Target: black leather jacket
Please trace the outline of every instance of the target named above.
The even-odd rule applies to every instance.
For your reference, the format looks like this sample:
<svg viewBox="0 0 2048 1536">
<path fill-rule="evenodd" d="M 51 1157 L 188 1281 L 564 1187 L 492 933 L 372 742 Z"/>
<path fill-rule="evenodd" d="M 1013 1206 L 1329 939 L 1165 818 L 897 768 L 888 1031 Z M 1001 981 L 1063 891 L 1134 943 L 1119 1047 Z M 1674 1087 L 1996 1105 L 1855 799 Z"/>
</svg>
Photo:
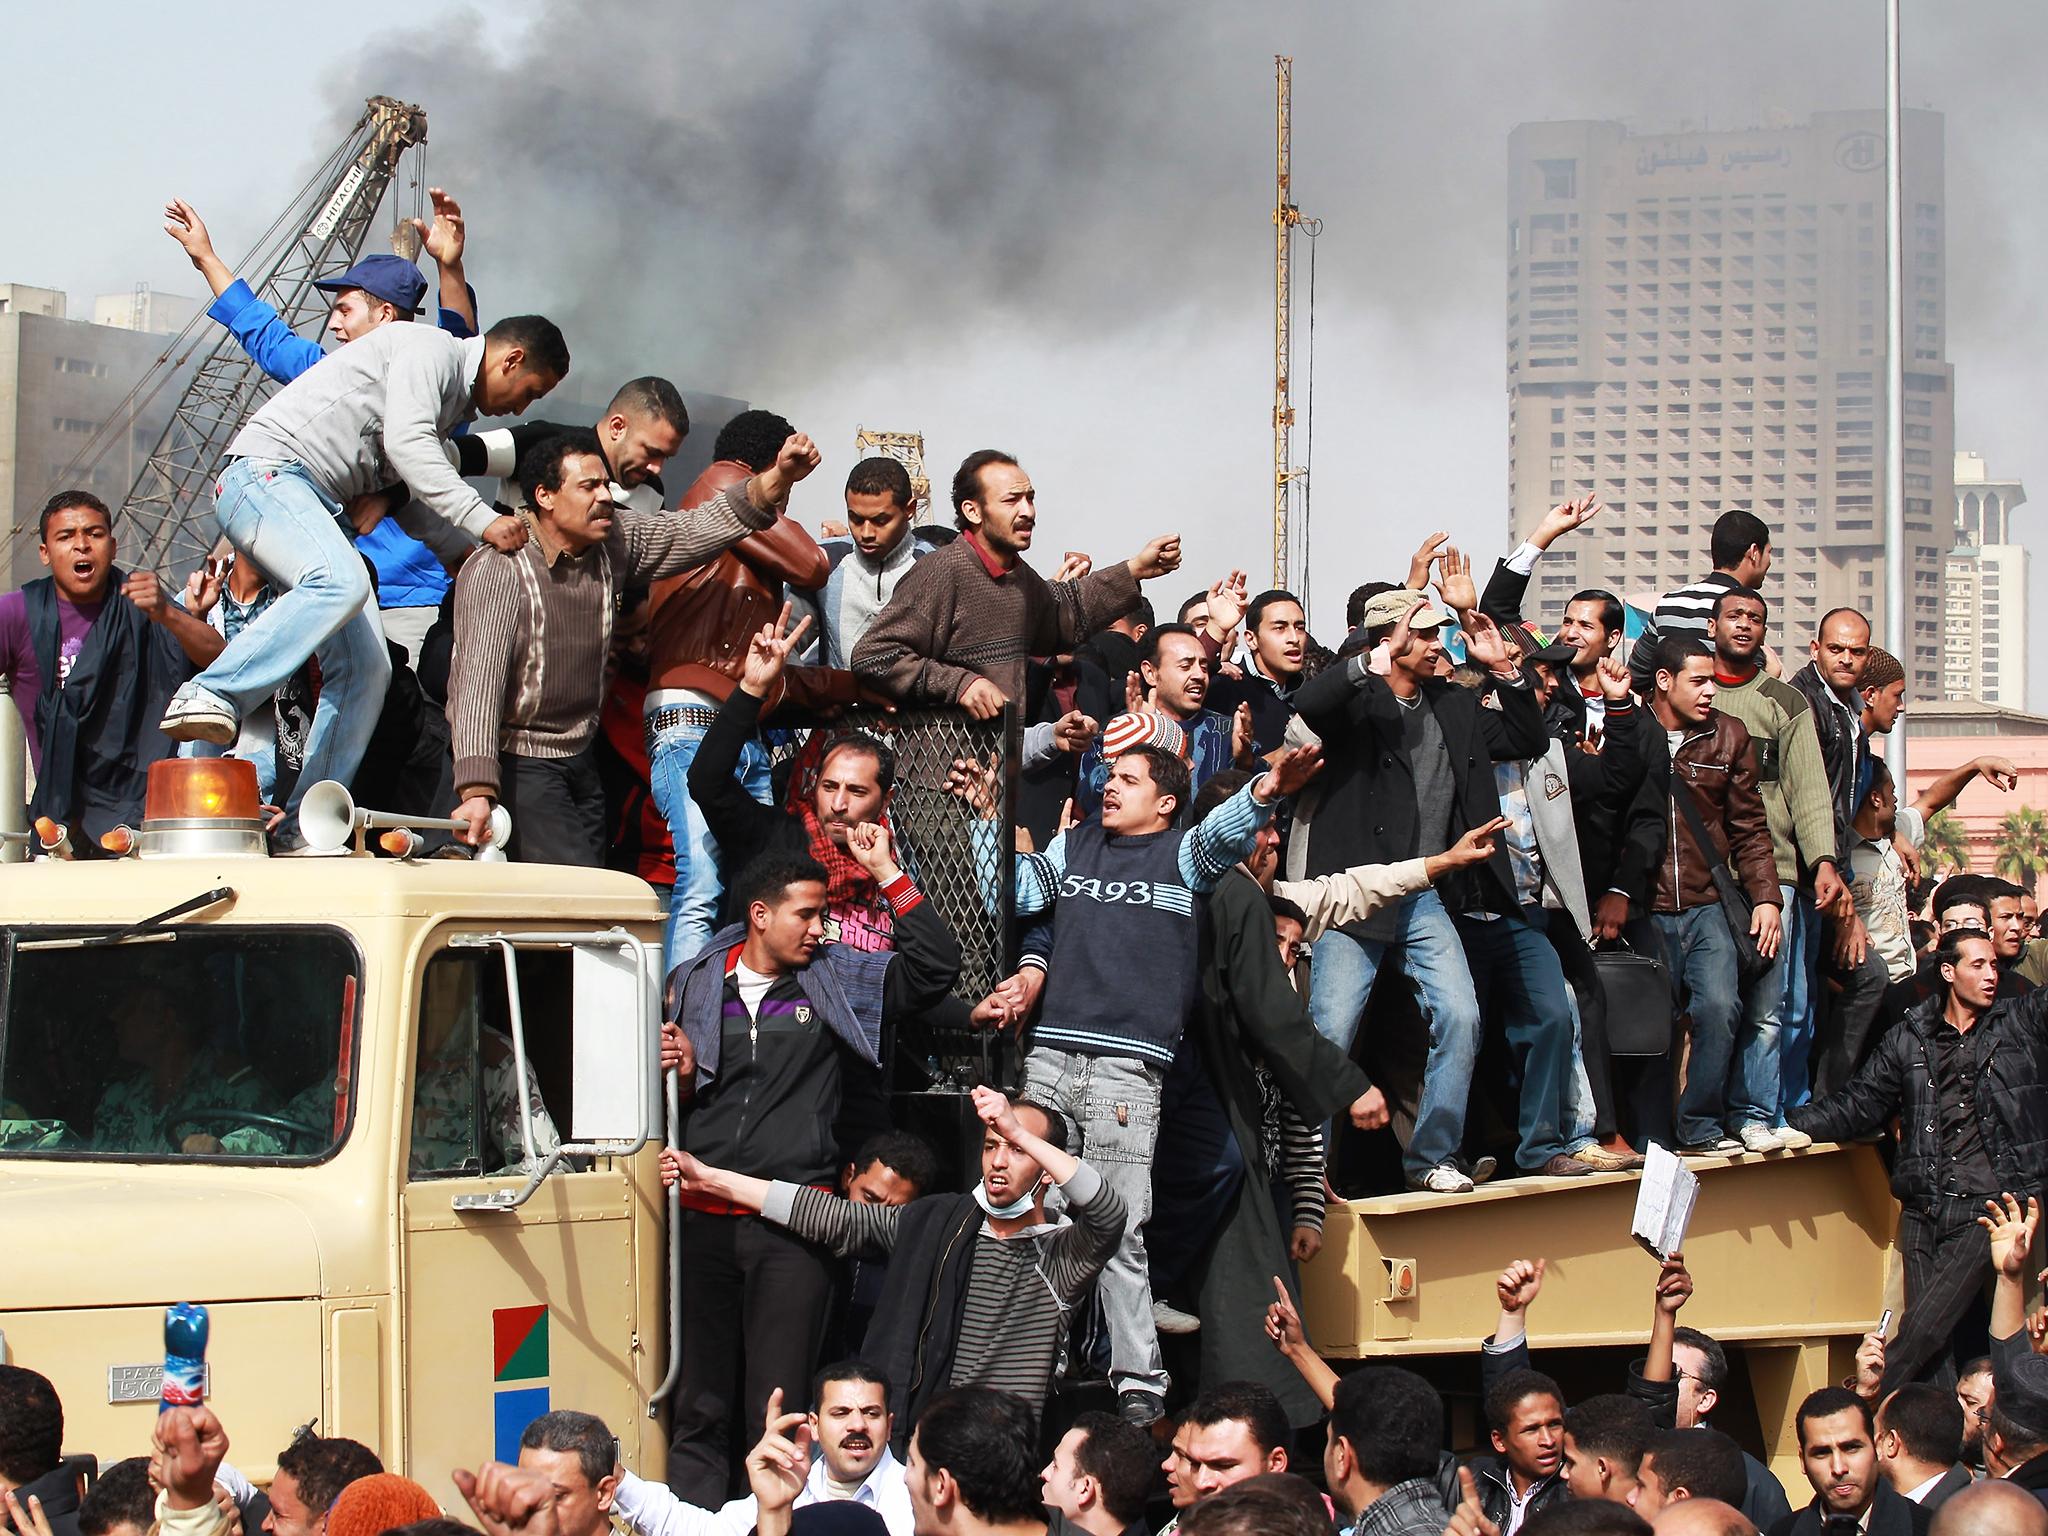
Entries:
<svg viewBox="0 0 2048 1536">
<path fill-rule="evenodd" d="M 1786 1114 L 1793 1126 L 1821 1140 L 1843 1140 L 1875 1133 L 1895 1114 L 1900 1118 L 1900 1145 L 1892 1173 L 1892 1190 L 1906 1208 L 1927 1211 L 1943 1193 L 1932 1044 L 1944 1001 L 1936 996 L 1920 1003 L 1881 1039 L 1864 1066 L 1837 1092 Z M 2048 1188 L 2048 989 L 2038 989 L 2022 998 L 1996 1003 L 1968 1033 L 1977 1083 L 1976 1097 L 1986 1146 L 2000 1189 L 2025 1194 Z M 1961 1195 L 1988 1195 L 1997 1191 L 1960 1190 Z"/>
</svg>

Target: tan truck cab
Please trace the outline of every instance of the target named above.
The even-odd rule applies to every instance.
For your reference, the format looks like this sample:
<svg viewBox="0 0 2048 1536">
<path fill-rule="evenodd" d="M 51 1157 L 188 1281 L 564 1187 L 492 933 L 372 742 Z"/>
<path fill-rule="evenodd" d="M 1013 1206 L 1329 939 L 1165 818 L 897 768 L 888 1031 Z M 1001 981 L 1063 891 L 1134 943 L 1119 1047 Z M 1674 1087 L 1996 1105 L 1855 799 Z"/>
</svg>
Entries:
<svg viewBox="0 0 2048 1536">
<path fill-rule="evenodd" d="M 658 1478 L 666 1444 L 653 1415 L 669 1381 L 673 1259 L 657 1157 L 666 1119 L 658 1057 L 660 907 L 643 881 L 607 871 L 449 859 L 267 857 L 253 802 L 226 759 L 160 763 L 135 857 L 0 865 L 0 1308 L 0 1359 L 44 1372 L 64 1395 L 68 1450 L 112 1460 L 146 1451 L 156 1409 L 165 1304 L 195 1301 L 212 1308 L 209 1397 L 233 1438 L 233 1461 L 261 1483 L 298 1425 L 356 1438 L 458 1508 L 449 1470 L 516 1453 L 518 1432 L 553 1405 L 599 1413 L 619 1435 L 626 1465 Z"/>
</svg>

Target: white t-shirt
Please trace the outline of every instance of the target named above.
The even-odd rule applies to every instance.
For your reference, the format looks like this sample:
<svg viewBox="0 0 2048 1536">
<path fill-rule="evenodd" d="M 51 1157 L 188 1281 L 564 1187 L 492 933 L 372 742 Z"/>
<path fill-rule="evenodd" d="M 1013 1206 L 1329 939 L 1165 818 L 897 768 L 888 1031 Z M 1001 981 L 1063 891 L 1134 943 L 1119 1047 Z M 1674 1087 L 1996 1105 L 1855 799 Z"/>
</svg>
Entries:
<svg viewBox="0 0 2048 1536">
<path fill-rule="evenodd" d="M 742 962 L 735 962 L 733 977 L 738 994 L 750 1017 L 758 1020 L 758 1009 L 761 1001 L 773 986 L 778 978 L 752 971 Z"/>
<path fill-rule="evenodd" d="M 1851 886 L 1854 902 L 1875 949 L 1885 961 L 1890 980 L 1896 983 L 1914 974 L 1915 964 L 1911 935 L 1908 883 L 1904 867 L 1892 842 L 1859 838 L 1851 851 Z M 1901 806 L 1897 813 L 1897 833 L 1910 847 L 1919 848 L 1925 837 L 1925 818 L 1911 806 Z"/>
</svg>

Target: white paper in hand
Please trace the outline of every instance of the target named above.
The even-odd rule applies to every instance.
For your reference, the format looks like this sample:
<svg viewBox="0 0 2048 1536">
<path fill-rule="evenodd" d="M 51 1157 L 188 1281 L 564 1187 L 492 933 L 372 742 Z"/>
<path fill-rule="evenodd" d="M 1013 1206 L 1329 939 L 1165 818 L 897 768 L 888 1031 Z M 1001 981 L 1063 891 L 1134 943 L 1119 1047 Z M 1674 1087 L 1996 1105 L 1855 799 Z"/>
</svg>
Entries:
<svg viewBox="0 0 2048 1536">
<path fill-rule="evenodd" d="M 1699 1188 L 1699 1180 L 1672 1152 L 1653 1142 L 1647 1152 L 1632 1223 L 1632 1237 L 1661 1261 L 1682 1249 Z"/>
</svg>

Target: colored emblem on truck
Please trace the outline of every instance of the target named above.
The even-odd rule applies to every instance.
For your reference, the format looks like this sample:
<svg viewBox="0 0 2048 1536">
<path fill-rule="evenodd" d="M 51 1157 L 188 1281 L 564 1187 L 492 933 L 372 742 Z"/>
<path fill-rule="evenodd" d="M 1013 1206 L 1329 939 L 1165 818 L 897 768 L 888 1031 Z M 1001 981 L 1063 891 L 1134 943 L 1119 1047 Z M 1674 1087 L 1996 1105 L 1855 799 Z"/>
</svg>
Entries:
<svg viewBox="0 0 2048 1536">
<path fill-rule="evenodd" d="M 549 1374 L 549 1323 L 545 1304 L 494 1309 L 492 1317 L 494 1383 L 544 1380 Z M 494 1457 L 501 1462 L 517 1463 L 521 1438 L 527 1426 L 550 1411 L 550 1390 L 545 1386 L 509 1388 L 496 1387 L 493 1402 Z"/>
<path fill-rule="evenodd" d="M 493 1311 L 494 1379 L 499 1382 L 542 1379 L 549 1375 L 549 1330 L 545 1304 L 499 1309 Z"/>
</svg>

